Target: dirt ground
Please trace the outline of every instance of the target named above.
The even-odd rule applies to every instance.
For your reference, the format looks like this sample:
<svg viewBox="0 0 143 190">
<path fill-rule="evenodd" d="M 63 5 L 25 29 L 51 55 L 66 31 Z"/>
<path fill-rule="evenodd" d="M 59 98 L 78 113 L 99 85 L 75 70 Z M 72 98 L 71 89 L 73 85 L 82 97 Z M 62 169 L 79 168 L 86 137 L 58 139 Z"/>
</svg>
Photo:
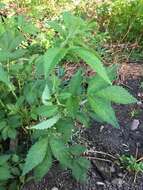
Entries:
<svg viewBox="0 0 143 190">
<path fill-rule="evenodd" d="M 117 160 L 118 156 L 123 154 L 128 155 L 133 155 L 137 158 L 143 157 L 143 91 L 140 87 L 141 82 L 143 82 L 143 76 L 141 70 L 143 68 L 143 64 L 136 67 L 131 64 L 122 70 L 119 74 L 119 80 L 116 82 L 123 86 L 131 92 L 139 100 L 139 104 L 126 106 L 117 105 L 113 105 L 116 111 L 116 114 L 120 124 L 120 129 L 116 129 L 108 125 L 102 125 L 94 121 L 89 129 L 82 130 L 80 136 L 80 141 L 88 146 L 88 152 L 84 155 L 91 160 L 92 167 L 88 173 L 88 178 L 86 183 L 82 184 L 75 181 L 72 177 L 69 170 L 63 171 L 57 163 L 55 163 L 50 171 L 47 175 L 42 181 L 38 183 L 32 182 L 27 183 L 23 189 L 24 190 L 143 190 L 143 174 L 139 174 L 131 173 L 126 170 L 121 166 Z M 141 74 L 136 76 L 135 68 L 138 68 Z M 138 121 L 138 125 L 134 128 L 132 125 L 135 120 Z M 120 76 L 120 73 L 125 73 L 124 76 Z M 125 74 L 128 73 L 128 75 Z"/>
</svg>

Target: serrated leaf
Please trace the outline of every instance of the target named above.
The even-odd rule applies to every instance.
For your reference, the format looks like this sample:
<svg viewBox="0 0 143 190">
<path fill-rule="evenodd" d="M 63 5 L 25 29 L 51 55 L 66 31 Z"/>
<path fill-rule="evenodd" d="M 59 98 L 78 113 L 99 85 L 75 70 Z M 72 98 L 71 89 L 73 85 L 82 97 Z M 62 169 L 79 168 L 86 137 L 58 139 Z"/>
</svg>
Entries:
<svg viewBox="0 0 143 190">
<path fill-rule="evenodd" d="M 80 93 L 82 80 L 82 74 L 81 70 L 78 70 L 75 74 L 71 79 L 70 83 L 69 84 L 69 92 L 74 96 L 78 95 Z"/>
<path fill-rule="evenodd" d="M 26 162 L 25 162 L 22 175 L 25 175 L 26 174 L 41 163 L 44 159 L 47 152 L 48 141 L 47 138 L 42 138 L 44 139 L 41 139 L 33 145 L 32 146 L 29 150 L 26 158 Z"/>
<path fill-rule="evenodd" d="M 97 92 L 102 89 L 109 86 L 109 83 L 108 83 L 99 76 L 99 74 L 96 74 L 96 76 L 92 76 L 89 81 L 88 88 L 88 94 L 94 93 Z M 106 70 L 108 76 L 112 83 L 116 78 L 117 76 L 117 65 L 112 65 L 114 66 L 107 67 Z"/>
<path fill-rule="evenodd" d="M 103 89 L 97 92 L 95 95 L 96 96 L 103 98 L 107 100 L 112 101 L 116 103 L 127 104 L 129 104 L 137 102 L 137 99 L 132 96 L 129 92 L 122 87 L 118 86 L 110 86 L 108 87 Z"/>
<path fill-rule="evenodd" d="M 111 84 L 111 81 L 110 81 L 105 69 L 102 63 L 98 57 L 91 52 L 85 49 L 79 47 L 75 47 L 74 49 L 73 47 L 73 51 L 81 57 L 92 69 L 98 73 L 100 77 L 101 77 L 110 84 Z"/>
<path fill-rule="evenodd" d="M 82 158 L 78 158 L 73 160 L 72 169 L 72 174 L 76 179 L 78 181 L 86 181 L 87 179 L 87 171 L 90 167 L 90 161 L 86 160 L 88 159 Z"/>
<path fill-rule="evenodd" d="M 63 59 L 66 54 L 68 50 L 69 49 L 59 48 L 51 48 L 49 49 L 48 49 L 44 56 L 44 67 L 45 77 L 47 78 L 51 72 L 59 62 Z"/>
<path fill-rule="evenodd" d="M 108 123 L 114 126 L 115 127 L 119 127 L 119 125 L 116 118 L 115 113 L 112 107 L 110 102 L 100 98 L 94 97 L 96 98 L 94 98 L 90 96 L 91 97 L 88 97 L 89 102 L 92 109 L 96 114 L 97 116 L 103 120 L 103 121 Z"/>
<path fill-rule="evenodd" d="M 71 157 L 67 147 L 65 146 L 63 141 L 58 137 L 51 137 L 50 141 L 50 145 L 52 152 L 56 159 L 60 161 L 61 164 L 67 167 L 71 168 Z"/>
<path fill-rule="evenodd" d="M 59 120 L 59 121 L 56 125 L 57 130 L 60 134 L 61 132 L 62 138 L 65 143 L 69 141 L 72 136 L 72 131 L 74 128 L 74 124 L 71 119 L 66 118 L 66 120 Z"/>
<path fill-rule="evenodd" d="M 60 118 L 60 115 L 57 115 L 55 116 L 40 123 L 30 128 L 31 129 L 35 129 L 42 130 L 50 128 L 55 125 Z"/>
<path fill-rule="evenodd" d="M 39 164 L 34 170 L 34 174 L 36 178 L 37 180 L 38 178 L 38 180 L 43 178 L 47 173 L 52 165 L 52 157 L 50 148 L 48 148 L 47 151 L 46 155 L 43 161 L 41 161 L 43 162 Z"/>
</svg>

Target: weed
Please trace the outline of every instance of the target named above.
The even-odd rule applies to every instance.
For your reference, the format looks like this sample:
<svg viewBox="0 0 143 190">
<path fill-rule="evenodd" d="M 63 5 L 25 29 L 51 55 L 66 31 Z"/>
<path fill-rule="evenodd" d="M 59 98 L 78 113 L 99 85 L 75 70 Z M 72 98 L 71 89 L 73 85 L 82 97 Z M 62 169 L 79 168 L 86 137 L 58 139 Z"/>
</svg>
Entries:
<svg viewBox="0 0 143 190">
<path fill-rule="evenodd" d="M 128 156 L 124 155 L 119 158 L 122 165 L 122 166 L 130 172 L 136 173 L 143 172 L 143 164 L 142 160 L 138 159 L 137 159 L 131 155 L 132 156 Z"/>
</svg>

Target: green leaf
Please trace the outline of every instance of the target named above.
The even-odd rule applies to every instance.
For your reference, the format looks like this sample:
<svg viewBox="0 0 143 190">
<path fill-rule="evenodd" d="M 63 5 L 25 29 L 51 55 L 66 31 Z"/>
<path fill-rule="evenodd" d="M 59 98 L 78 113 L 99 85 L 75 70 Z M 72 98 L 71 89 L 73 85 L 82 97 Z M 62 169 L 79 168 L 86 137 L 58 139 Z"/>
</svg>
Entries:
<svg viewBox="0 0 143 190">
<path fill-rule="evenodd" d="M 65 100 L 71 97 L 73 95 L 71 93 L 67 92 L 61 92 L 58 97 L 60 100 Z"/>
<path fill-rule="evenodd" d="M 30 128 L 31 129 L 37 129 L 41 130 L 50 128 L 55 125 L 60 118 L 60 115 L 57 115 L 53 117 L 49 119 L 47 119 L 47 120 L 40 123 Z"/>
<path fill-rule="evenodd" d="M 27 102 L 31 105 L 36 101 L 37 97 L 37 88 L 35 83 L 33 82 L 29 82 L 31 83 L 26 83 L 24 87 L 24 95 Z"/>
<path fill-rule="evenodd" d="M 41 139 L 33 145 L 32 146 L 29 150 L 26 158 L 26 162 L 25 162 L 22 175 L 25 175 L 26 174 L 41 163 L 44 159 L 47 152 L 48 140 L 47 138 L 42 138 L 44 139 Z"/>
<path fill-rule="evenodd" d="M 81 70 L 78 70 L 75 75 L 71 78 L 71 80 L 69 84 L 69 92 L 74 96 L 78 95 L 80 93 L 82 80 L 82 74 Z"/>
<path fill-rule="evenodd" d="M 110 102 L 100 98 L 94 97 L 96 98 L 94 98 L 90 96 L 91 97 L 88 97 L 89 102 L 91 107 L 98 117 L 102 119 L 103 121 L 108 123 L 114 126 L 115 127 L 119 127 L 119 125 L 116 118 L 115 113 L 112 107 Z"/>
<path fill-rule="evenodd" d="M 89 121 L 90 121 L 88 116 L 86 112 L 79 112 L 78 114 L 77 112 L 76 118 L 78 121 L 79 122 L 85 126 L 85 127 L 89 127 Z"/>
<path fill-rule="evenodd" d="M 0 181 L 7 180 L 10 178 L 12 178 L 11 174 L 10 173 L 10 169 L 6 166 L 0 166 Z"/>
<path fill-rule="evenodd" d="M 87 171 L 90 167 L 90 161 L 86 160 L 88 159 L 82 158 L 76 158 L 78 159 L 74 159 L 72 165 L 72 174 L 76 179 L 78 181 L 83 181 L 83 182 L 87 180 Z"/>
<path fill-rule="evenodd" d="M 0 50 L 0 61 L 3 62 L 11 61 L 21 58 L 26 54 L 27 50 L 25 49 L 16 49 L 15 51 L 11 52 L 4 50 Z"/>
<path fill-rule="evenodd" d="M 17 130 L 10 127 L 8 127 L 8 129 L 7 134 L 10 139 L 15 139 L 16 138 Z"/>
<path fill-rule="evenodd" d="M 46 105 L 49 105 L 49 101 L 51 98 L 50 91 L 48 86 L 46 83 L 44 90 L 42 94 L 42 103 Z"/>
<path fill-rule="evenodd" d="M 24 36 L 20 33 L 17 34 L 17 36 L 15 36 L 11 33 L 13 32 L 8 31 L 6 32 L 0 36 L 0 48 L 1 46 L 2 50 L 5 50 L 9 52 L 13 52 L 21 43 L 21 42 L 25 40 Z"/>
<path fill-rule="evenodd" d="M 16 163 L 19 161 L 19 156 L 17 154 L 13 154 L 12 157 L 12 161 Z"/>
<path fill-rule="evenodd" d="M 105 69 L 102 63 L 98 57 L 91 52 L 89 52 L 89 51 L 79 47 L 75 47 L 74 49 L 73 47 L 73 51 L 81 57 L 92 69 L 98 73 L 100 77 L 101 77 L 110 84 L 111 84 L 111 81 L 110 81 Z"/>
<path fill-rule="evenodd" d="M 48 49 L 44 56 L 44 67 L 45 77 L 47 78 L 51 72 L 59 62 L 63 59 L 66 54 L 68 50 L 63 48 L 52 48 Z"/>
<path fill-rule="evenodd" d="M 61 25 L 55 20 L 56 21 L 50 21 L 45 24 L 47 24 L 53 29 L 57 32 L 61 34 L 59 35 L 65 35 L 65 32 Z"/>
<path fill-rule="evenodd" d="M 94 76 L 89 80 L 88 85 L 88 92 L 89 96 L 92 92 L 92 94 L 95 93 L 100 90 L 110 85 L 104 81 L 106 80 L 104 80 L 98 75 L 99 76 Z"/>
<path fill-rule="evenodd" d="M 27 52 L 27 50 L 25 49 L 17 49 L 9 55 L 8 59 L 9 61 L 16 60 L 20 58 L 24 57 L 24 56 Z"/>
<path fill-rule="evenodd" d="M 46 155 L 43 161 L 41 161 L 43 162 L 39 164 L 34 170 L 34 174 L 36 178 L 37 180 L 38 178 L 38 180 L 43 178 L 47 173 L 51 167 L 52 165 L 52 157 L 50 148 L 48 148 L 47 151 Z"/>
<path fill-rule="evenodd" d="M 89 81 L 88 84 L 88 94 L 95 93 L 104 88 L 109 86 L 109 83 L 108 83 L 99 76 L 99 74 L 96 74 L 96 76 L 92 76 Z M 106 71 L 109 78 L 112 82 L 117 78 L 117 65 L 113 64 L 115 65 L 106 68 Z"/>
<path fill-rule="evenodd" d="M 1 166 L 5 163 L 10 159 L 11 155 L 1 155 L 0 158 L 0 166 Z"/>
<path fill-rule="evenodd" d="M 106 68 L 106 71 L 109 78 L 112 82 L 117 79 L 117 77 L 118 65 L 116 64 L 114 64 Z"/>
<path fill-rule="evenodd" d="M 2 130 L 1 134 L 3 139 L 6 140 L 8 137 L 8 127 L 6 127 Z"/>
<path fill-rule="evenodd" d="M 5 186 L 2 186 L 0 183 L 0 190 L 5 190 Z"/>
<path fill-rule="evenodd" d="M 0 9 L 6 8 L 5 7 L 6 5 L 4 3 L 0 2 Z"/>
<path fill-rule="evenodd" d="M 69 29 L 75 26 L 76 25 L 76 21 L 77 17 L 73 15 L 69 12 L 65 12 L 64 11 L 63 16 L 64 23 L 67 29 Z M 74 29 L 75 29 L 75 28 L 74 27 Z"/>
<path fill-rule="evenodd" d="M 68 113 L 69 116 L 73 118 L 75 118 L 78 111 L 79 105 L 79 101 L 77 97 L 70 97 L 67 101 L 66 106 Z"/>
<path fill-rule="evenodd" d="M 51 117 L 58 113 L 58 107 L 54 105 L 50 105 L 46 106 L 47 105 L 43 105 L 37 108 L 36 109 L 36 113 L 41 116 L 46 117 Z"/>
<path fill-rule="evenodd" d="M 21 42 L 25 40 L 24 36 L 19 34 L 18 36 L 14 37 L 14 38 L 10 44 L 9 45 L 9 51 L 12 51 L 16 49 L 21 43 Z"/>
<path fill-rule="evenodd" d="M 4 50 L 9 51 L 9 47 L 12 42 L 14 38 L 13 34 L 9 31 L 5 31 L 0 37 L 0 48 Z"/>
<path fill-rule="evenodd" d="M 67 167 L 71 168 L 71 157 L 67 147 L 65 146 L 63 141 L 58 137 L 51 137 L 50 140 L 50 145 L 52 152 L 56 159 L 60 161 L 61 164 Z"/>
<path fill-rule="evenodd" d="M 85 152 L 86 151 L 86 147 L 82 146 L 78 144 L 76 145 L 74 145 L 70 147 L 70 150 L 71 154 L 76 155 L 74 156 L 79 156 Z"/>
<path fill-rule="evenodd" d="M 98 92 L 96 92 L 95 96 L 97 96 L 105 99 L 111 101 L 116 102 L 114 103 L 128 104 L 137 102 L 137 99 L 132 96 L 129 92 L 122 87 L 118 86 L 110 86 L 106 88 L 101 90 Z"/>
<path fill-rule="evenodd" d="M 62 134 L 63 141 L 65 142 L 65 143 L 69 141 L 72 136 L 72 131 L 74 128 L 74 124 L 71 119 L 66 118 L 66 120 L 59 120 L 57 124 L 56 125 L 57 131 Z"/>
<path fill-rule="evenodd" d="M 82 34 L 83 31 L 87 29 L 86 24 L 86 22 L 79 17 L 73 15 L 69 12 L 64 12 L 63 15 L 64 24 L 69 33 L 70 38 L 72 38 L 76 36 L 78 34 Z"/>
<path fill-rule="evenodd" d="M 12 84 L 9 79 L 8 73 L 3 69 L 2 65 L 0 65 L 0 81 L 4 82 L 7 86 L 11 88 Z"/>
<path fill-rule="evenodd" d="M 28 23 L 24 24 L 22 28 L 24 32 L 29 34 L 32 35 L 36 35 L 37 31 L 38 33 L 38 28 L 37 28 L 31 23 Z"/>
<path fill-rule="evenodd" d="M 0 131 L 6 127 L 7 127 L 7 122 L 5 121 L 1 121 L 0 124 Z"/>
</svg>

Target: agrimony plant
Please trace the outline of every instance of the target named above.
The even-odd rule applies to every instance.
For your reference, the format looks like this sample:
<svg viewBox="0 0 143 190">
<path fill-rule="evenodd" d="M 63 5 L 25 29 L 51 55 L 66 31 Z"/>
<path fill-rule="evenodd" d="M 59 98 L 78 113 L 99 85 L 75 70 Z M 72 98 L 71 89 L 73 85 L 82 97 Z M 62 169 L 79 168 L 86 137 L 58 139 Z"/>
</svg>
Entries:
<svg viewBox="0 0 143 190">
<path fill-rule="evenodd" d="M 111 104 L 113 102 L 121 104 L 135 103 L 137 100 L 124 89 L 118 86 L 112 85 L 112 81 L 116 79 L 116 66 L 105 68 L 96 52 L 88 47 L 87 38 L 87 34 L 90 29 L 85 21 L 66 12 L 62 17 L 60 21 L 49 22 L 49 26 L 53 28 L 56 32 L 55 41 L 54 45 L 47 50 L 44 54 L 39 54 L 38 50 L 33 52 L 28 46 L 22 46 L 23 42 L 27 42 L 25 35 L 26 31 L 18 21 L 21 17 L 13 21 L 15 23 L 12 29 L 4 28 L 0 37 L 0 74 L 0 90 L 1 88 L 0 101 L 1 122 L 0 129 L 0 140 L 3 150 L 0 152 L 3 157 L 6 153 L 4 146 L 7 141 L 9 154 L 18 154 L 20 158 L 17 165 L 19 173 L 14 174 L 6 168 L 7 176 L 4 180 L 0 179 L 5 188 L 5 181 L 13 184 L 14 180 L 10 181 L 10 176 L 17 181 L 17 176 L 21 175 L 20 179 L 24 180 L 25 176 L 32 170 L 36 179 L 41 179 L 48 171 L 51 168 L 53 159 L 58 160 L 62 167 L 71 169 L 73 175 L 76 179 L 82 181 L 87 179 L 87 171 L 90 166 L 90 162 L 82 156 L 86 149 L 84 146 L 75 143 L 72 139 L 72 134 L 76 131 L 75 124 L 77 122 L 87 127 L 89 126 L 91 120 L 96 118 L 102 122 L 108 123 L 116 127 L 120 127 Z M 67 55 L 77 57 L 90 66 L 92 70 L 96 72 L 96 76 L 86 77 L 84 73 L 84 68 L 80 68 L 72 77 L 69 81 L 65 81 L 57 72 L 57 67 L 60 68 Z M 31 143 L 33 144 L 29 150 L 23 166 L 23 159 L 25 156 L 25 152 Z M 23 145 L 24 140 L 28 146 Z M 34 35 L 37 34 L 34 28 Z"/>
<path fill-rule="evenodd" d="M 52 158 L 54 157 L 64 166 L 71 169 L 74 176 L 77 180 L 82 180 L 86 179 L 86 172 L 90 165 L 89 161 L 81 156 L 85 149 L 85 148 L 79 145 L 69 145 L 72 135 L 74 127 L 74 122 L 76 121 L 88 127 L 91 117 L 97 118 L 114 126 L 115 127 L 119 127 L 114 111 L 111 105 L 112 101 L 119 104 L 126 104 L 135 103 L 137 100 L 132 96 L 123 88 L 119 86 L 112 85 L 112 81 L 116 78 L 116 67 L 114 66 L 106 69 L 99 58 L 94 51 L 89 48 L 84 41 L 85 41 L 86 32 L 89 30 L 87 23 L 80 18 L 74 16 L 67 12 L 63 14 L 61 23 L 56 21 L 48 23 L 58 34 L 58 38 L 55 42 L 55 46 L 48 49 L 46 53 L 36 62 L 37 70 L 40 68 L 41 72 L 38 76 L 44 76 L 45 86 L 43 89 L 43 93 L 41 97 L 42 105 L 37 109 L 42 110 L 40 114 L 45 116 L 45 120 L 29 128 L 40 131 L 36 133 L 39 140 L 31 147 L 27 156 L 23 172 L 24 175 L 34 168 L 35 174 L 41 173 L 41 177 L 45 175 L 47 171 L 52 165 Z M 93 77 L 85 78 L 83 68 L 79 69 L 66 85 L 65 85 L 63 80 L 56 72 L 55 68 L 60 65 L 67 54 L 78 57 L 90 66 L 97 74 Z M 36 160 L 32 160 L 32 155 L 36 155 Z M 37 152 L 40 146 L 42 148 Z M 85 88 L 84 82 L 87 84 Z M 45 162 L 46 164 L 47 170 L 45 167 Z M 41 142 L 45 140 L 45 143 Z"/>
</svg>

